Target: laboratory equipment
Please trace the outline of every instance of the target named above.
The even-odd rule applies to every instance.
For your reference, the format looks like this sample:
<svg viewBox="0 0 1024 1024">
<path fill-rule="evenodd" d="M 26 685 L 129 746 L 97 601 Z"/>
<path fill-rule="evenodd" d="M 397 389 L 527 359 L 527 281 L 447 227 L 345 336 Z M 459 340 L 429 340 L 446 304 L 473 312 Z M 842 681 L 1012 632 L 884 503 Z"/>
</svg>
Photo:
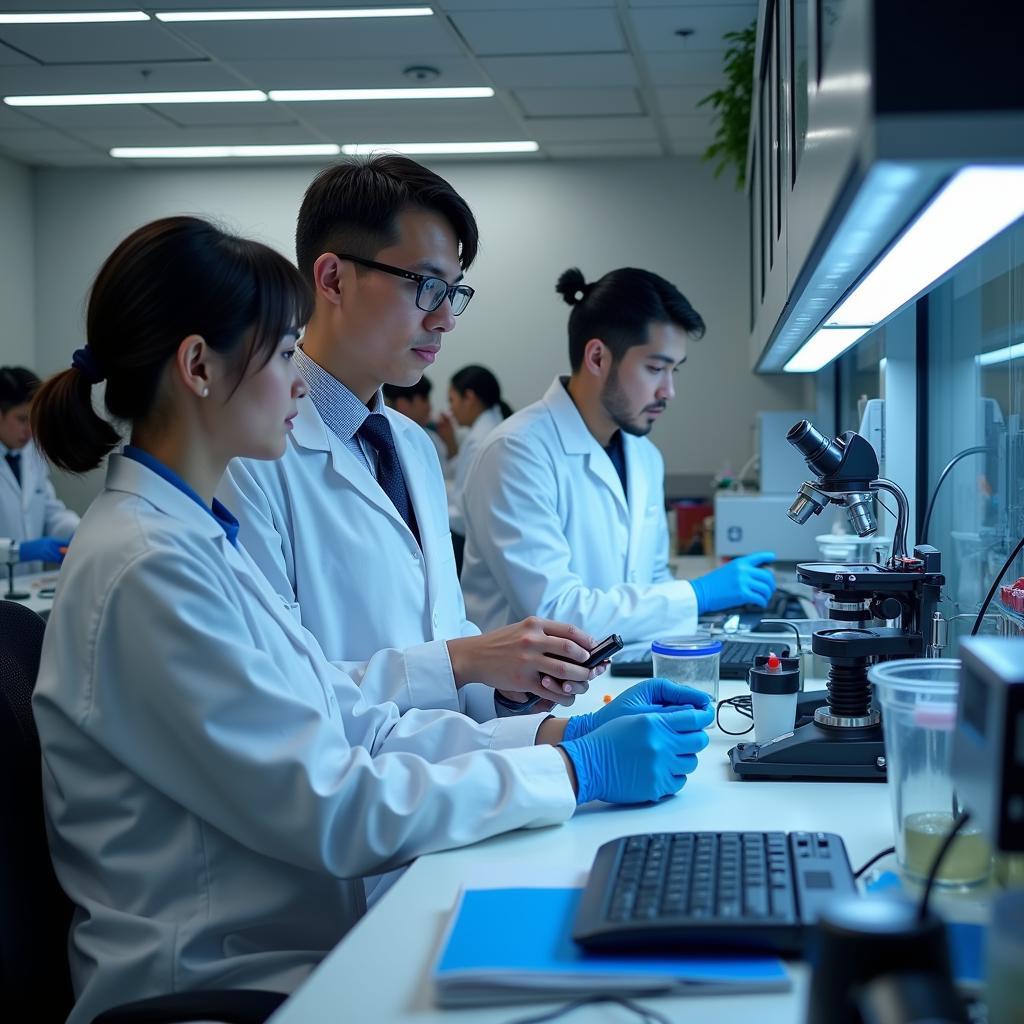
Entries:
<svg viewBox="0 0 1024 1024">
<path fill-rule="evenodd" d="M 722 647 L 722 642 L 709 636 L 687 636 L 654 641 L 651 647 L 654 676 L 699 689 L 710 696 L 712 704 L 717 704 L 719 687 L 719 658 Z"/>
<path fill-rule="evenodd" d="M 763 744 L 794 730 L 797 705 L 797 695 L 800 688 L 800 658 L 783 658 L 773 651 L 768 656 L 755 658 L 754 665 L 750 668 L 748 679 L 751 695 L 755 742 Z"/>
<path fill-rule="evenodd" d="M 815 712 L 814 721 L 769 744 L 740 743 L 729 752 L 732 768 L 742 778 L 815 778 L 883 781 L 886 774 L 886 759 L 879 711 L 873 707 L 867 673 L 870 666 L 880 661 L 923 656 L 933 649 L 932 623 L 943 583 L 940 554 L 934 547 L 917 546 L 911 556 L 905 551 L 910 511 L 905 493 L 894 482 L 879 477 L 878 455 L 864 438 L 849 430 L 833 440 L 820 433 L 806 420 L 790 429 L 787 438 L 803 455 L 815 479 L 803 483 L 787 514 L 800 525 L 832 503 L 843 507 L 856 534 L 869 537 L 877 528 L 872 503 L 877 490 L 893 496 L 898 510 L 891 555 L 883 562 L 818 562 L 797 564 L 797 580 L 829 595 L 828 616 L 835 627 L 815 631 L 811 640 L 812 651 L 828 661 L 827 702 Z"/>
<path fill-rule="evenodd" d="M 599 847 L 582 896 L 573 929 L 573 940 L 590 949 L 662 948 L 673 953 L 688 948 L 703 951 L 715 947 L 800 953 L 809 927 L 832 900 L 855 893 L 855 882 L 841 837 L 824 832 L 682 832 L 623 836 Z"/>
<path fill-rule="evenodd" d="M 909 659 L 876 665 L 868 671 L 885 719 L 885 745 L 897 859 L 904 873 L 919 883 L 926 880 L 940 847 L 961 812 L 951 772 L 961 662 L 956 659 Z M 947 886 L 969 886 L 985 881 L 991 870 L 991 847 L 978 823 L 972 820 L 962 827 L 943 860 L 935 883 Z"/>
<path fill-rule="evenodd" d="M 14 581 L 15 575 L 14 570 L 20 559 L 20 542 L 11 538 L 6 544 L 6 564 L 8 580 L 8 591 L 2 596 L 7 600 L 25 600 L 29 598 L 30 593 L 15 590 Z"/>
</svg>

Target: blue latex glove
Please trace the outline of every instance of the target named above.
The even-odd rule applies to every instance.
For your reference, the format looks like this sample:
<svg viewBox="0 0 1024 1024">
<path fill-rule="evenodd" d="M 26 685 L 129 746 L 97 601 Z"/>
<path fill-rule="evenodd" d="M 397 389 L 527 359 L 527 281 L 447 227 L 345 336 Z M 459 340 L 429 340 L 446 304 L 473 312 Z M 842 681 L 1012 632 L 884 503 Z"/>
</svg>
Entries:
<svg viewBox="0 0 1024 1024">
<path fill-rule="evenodd" d="M 708 736 L 701 726 L 694 730 L 694 716 L 706 716 L 708 725 L 713 712 L 697 712 L 689 709 L 659 714 L 625 715 L 602 726 L 589 734 L 560 744 L 572 762 L 577 778 L 577 804 L 598 800 L 623 804 L 649 802 L 677 792 L 685 784 L 685 776 L 697 766 L 696 754 L 708 744 Z"/>
<path fill-rule="evenodd" d="M 19 548 L 19 556 L 21 561 L 40 561 L 52 563 L 59 563 L 63 561 L 66 552 L 60 549 L 66 549 L 70 542 L 70 538 L 59 538 L 44 536 L 35 539 L 22 542 Z"/>
<path fill-rule="evenodd" d="M 753 604 L 765 607 L 775 588 L 774 574 L 770 570 L 758 567 L 775 561 L 774 552 L 759 552 L 740 557 L 713 571 L 691 581 L 696 594 L 699 612 L 707 613 L 745 604 Z"/>
<path fill-rule="evenodd" d="M 704 716 L 700 712 L 708 708 L 710 701 L 709 694 L 659 678 L 654 678 L 633 685 L 613 700 L 596 711 L 572 716 L 567 723 L 563 739 L 570 740 L 585 736 L 601 726 L 623 716 L 640 714 L 659 713 L 689 709 L 695 723 L 699 720 L 704 723 Z M 690 729 L 704 728 L 704 724 L 693 724 Z"/>
</svg>

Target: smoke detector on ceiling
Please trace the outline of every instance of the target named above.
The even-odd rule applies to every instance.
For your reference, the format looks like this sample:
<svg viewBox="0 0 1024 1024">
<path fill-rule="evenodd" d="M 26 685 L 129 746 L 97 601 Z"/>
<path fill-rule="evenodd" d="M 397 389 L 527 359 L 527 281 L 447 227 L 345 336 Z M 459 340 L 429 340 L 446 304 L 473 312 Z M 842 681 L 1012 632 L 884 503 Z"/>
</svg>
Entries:
<svg viewBox="0 0 1024 1024">
<path fill-rule="evenodd" d="M 435 81 L 440 77 L 441 72 L 436 67 L 424 65 L 412 65 L 403 69 L 402 76 L 419 83 L 423 83 Z"/>
</svg>

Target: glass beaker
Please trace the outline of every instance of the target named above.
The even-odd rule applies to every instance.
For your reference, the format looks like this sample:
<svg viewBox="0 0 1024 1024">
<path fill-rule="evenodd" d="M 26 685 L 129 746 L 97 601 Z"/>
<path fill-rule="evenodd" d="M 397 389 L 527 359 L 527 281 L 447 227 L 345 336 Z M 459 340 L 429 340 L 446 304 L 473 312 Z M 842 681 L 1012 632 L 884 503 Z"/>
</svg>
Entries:
<svg viewBox="0 0 1024 1024">
<path fill-rule="evenodd" d="M 960 672 L 959 659 L 908 659 L 877 664 L 868 671 L 882 712 L 888 781 L 893 817 L 897 858 L 902 869 L 912 880 L 925 881 L 939 849 L 960 811 L 952 781 L 951 758 Z M 935 880 L 938 884 L 950 887 L 967 887 L 984 881 L 990 875 L 991 849 L 981 830 L 968 821 L 950 847 Z"/>
<path fill-rule="evenodd" d="M 657 640 L 651 644 L 654 676 L 698 689 L 709 695 L 713 709 L 717 703 L 719 688 L 719 660 L 722 647 L 721 642 L 708 636 L 688 636 Z"/>
</svg>

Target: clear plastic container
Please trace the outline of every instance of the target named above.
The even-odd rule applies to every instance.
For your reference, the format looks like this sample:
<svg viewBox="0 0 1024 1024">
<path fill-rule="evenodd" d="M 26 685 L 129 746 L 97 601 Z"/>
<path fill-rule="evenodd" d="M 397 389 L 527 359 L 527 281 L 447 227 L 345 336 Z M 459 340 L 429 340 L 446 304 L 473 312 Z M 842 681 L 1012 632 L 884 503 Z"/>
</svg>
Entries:
<svg viewBox="0 0 1024 1024">
<path fill-rule="evenodd" d="M 957 803 L 951 773 L 951 758 L 960 670 L 958 659 L 909 659 L 873 665 L 868 674 L 882 711 L 888 781 L 892 807 L 897 859 L 906 875 L 919 882 L 927 878 L 936 854 L 961 809 Z M 982 831 L 969 821 L 948 850 L 935 882 L 948 887 L 968 887 L 987 880 L 991 867 L 991 849 Z"/>
<path fill-rule="evenodd" d="M 717 703 L 719 687 L 719 662 L 722 646 L 721 642 L 708 636 L 684 636 L 655 641 L 651 646 L 654 675 L 701 690 L 710 696 L 713 704 Z"/>
</svg>

